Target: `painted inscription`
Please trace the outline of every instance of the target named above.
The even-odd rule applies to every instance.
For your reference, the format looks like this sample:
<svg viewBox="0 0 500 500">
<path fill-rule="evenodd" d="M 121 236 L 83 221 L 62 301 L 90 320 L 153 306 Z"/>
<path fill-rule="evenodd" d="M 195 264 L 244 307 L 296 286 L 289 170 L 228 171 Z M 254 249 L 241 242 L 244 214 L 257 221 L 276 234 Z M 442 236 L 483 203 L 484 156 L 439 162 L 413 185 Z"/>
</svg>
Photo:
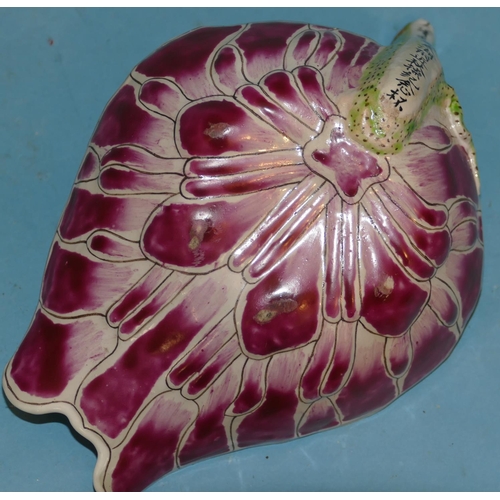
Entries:
<svg viewBox="0 0 500 500">
<path fill-rule="evenodd" d="M 410 97 L 420 90 L 420 87 L 417 85 L 421 79 L 425 78 L 425 72 L 427 68 L 427 63 L 435 58 L 435 52 L 429 44 L 423 42 L 418 44 L 414 52 L 409 57 L 403 65 L 403 69 L 400 74 L 400 78 L 396 78 L 397 85 L 386 94 L 390 100 L 394 101 L 394 107 L 398 107 L 399 111 L 403 111 L 403 104 L 407 102 Z"/>
</svg>

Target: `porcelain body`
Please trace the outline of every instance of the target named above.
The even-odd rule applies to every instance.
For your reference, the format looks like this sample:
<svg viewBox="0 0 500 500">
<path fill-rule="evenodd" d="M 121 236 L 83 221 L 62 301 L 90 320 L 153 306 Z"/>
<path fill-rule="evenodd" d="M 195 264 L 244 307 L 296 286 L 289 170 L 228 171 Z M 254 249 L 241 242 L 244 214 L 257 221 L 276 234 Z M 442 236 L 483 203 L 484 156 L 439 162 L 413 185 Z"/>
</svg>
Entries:
<svg viewBox="0 0 500 500">
<path fill-rule="evenodd" d="M 389 47 L 341 30 L 301 24 L 275 23 L 198 29 L 171 41 L 138 65 L 108 104 L 93 135 L 56 234 L 47 265 L 39 305 L 25 339 L 4 373 L 4 390 L 15 406 L 32 413 L 62 412 L 68 416 L 75 428 L 95 445 L 99 455 L 93 481 L 97 490 L 141 490 L 168 472 L 193 461 L 253 445 L 286 440 L 342 425 L 380 410 L 427 375 L 446 359 L 462 334 L 479 298 L 483 255 L 479 186 L 474 150 L 454 91 L 446 84 L 432 42 L 432 27 L 420 20 L 404 29 Z"/>
</svg>

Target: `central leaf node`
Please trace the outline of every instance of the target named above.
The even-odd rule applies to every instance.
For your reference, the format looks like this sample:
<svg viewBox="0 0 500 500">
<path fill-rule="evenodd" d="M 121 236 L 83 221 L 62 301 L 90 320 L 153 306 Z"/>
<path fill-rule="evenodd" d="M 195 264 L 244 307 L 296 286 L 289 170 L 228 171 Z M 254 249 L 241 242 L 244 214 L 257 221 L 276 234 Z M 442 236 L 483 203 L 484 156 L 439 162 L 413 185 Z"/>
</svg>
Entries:
<svg viewBox="0 0 500 500">
<path fill-rule="evenodd" d="M 389 169 L 386 163 L 379 163 L 379 159 L 367 150 L 363 150 L 357 143 L 351 140 L 345 135 L 343 119 L 338 116 L 331 116 L 326 122 L 322 133 L 305 145 L 304 152 L 304 161 L 312 171 L 331 182 L 341 197 L 349 204 L 358 202 L 371 185 L 384 181 L 389 176 Z"/>
</svg>

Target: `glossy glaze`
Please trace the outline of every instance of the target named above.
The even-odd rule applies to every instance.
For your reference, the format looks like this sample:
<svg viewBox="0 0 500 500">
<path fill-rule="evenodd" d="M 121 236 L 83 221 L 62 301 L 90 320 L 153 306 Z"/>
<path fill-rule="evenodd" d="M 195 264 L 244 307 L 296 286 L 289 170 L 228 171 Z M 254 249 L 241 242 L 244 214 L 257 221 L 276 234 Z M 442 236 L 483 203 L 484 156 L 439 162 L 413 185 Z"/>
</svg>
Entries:
<svg viewBox="0 0 500 500">
<path fill-rule="evenodd" d="M 453 89 L 446 84 L 432 42 L 432 27 L 421 20 L 404 29 L 389 47 L 341 30 L 299 24 L 275 23 L 199 29 L 173 40 L 137 66 L 108 104 L 90 142 L 53 245 L 45 273 L 39 307 L 25 339 L 4 373 L 4 390 L 15 405 L 34 413 L 57 411 L 67 414 L 75 428 L 95 444 L 99 457 L 94 477 L 96 490 L 141 490 L 164 474 L 196 460 L 248 446 L 294 438 L 346 423 L 380 410 L 428 374 L 449 356 L 472 313 L 480 293 L 483 247 L 474 150 Z"/>
</svg>

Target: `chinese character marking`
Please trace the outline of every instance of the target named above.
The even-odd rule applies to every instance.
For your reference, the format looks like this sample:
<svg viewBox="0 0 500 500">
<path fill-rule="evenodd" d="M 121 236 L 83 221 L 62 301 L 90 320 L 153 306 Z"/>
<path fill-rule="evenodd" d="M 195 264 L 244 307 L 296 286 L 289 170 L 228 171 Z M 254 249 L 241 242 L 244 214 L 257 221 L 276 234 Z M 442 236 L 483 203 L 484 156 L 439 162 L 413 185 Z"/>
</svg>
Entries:
<svg viewBox="0 0 500 500">
<path fill-rule="evenodd" d="M 397 89 L 391 89 L 389 94 L 385 94 L 389 97 L 390 100 L 395 100 L 397 95 L 399 94 L 399 90 Z"/>
<path fill-rule="evenodd" d="M 425 72 L 427 63 L 434 59 L 434 54 L 430 46 L 426 44 L 419 44 L 414 53 L 410 54 L 404 65 L 404 69 L 400 74 L 400 78 L 396 78 L 396 88 L 389 91 L 390 93 L 386 94 L 390 100 L 394 101 L 394 107 L 398 107 L 399 111 L 403 111 L 402 104 L 407 102 L 408 98 L 415 95 L 420 88 L 417 84 L 420 79 L 425 78 Z"/>
</svg>

